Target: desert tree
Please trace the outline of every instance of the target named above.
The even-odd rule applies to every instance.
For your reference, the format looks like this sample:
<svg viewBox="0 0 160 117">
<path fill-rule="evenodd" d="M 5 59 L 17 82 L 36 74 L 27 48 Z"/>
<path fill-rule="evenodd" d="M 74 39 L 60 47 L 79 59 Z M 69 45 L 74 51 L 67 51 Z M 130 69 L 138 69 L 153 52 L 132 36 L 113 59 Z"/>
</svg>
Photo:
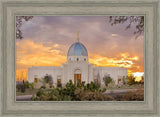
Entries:
<svg viewBox="0 0 160 117">
<path fill-rule="evenodd" d="M 97 84 L 100 88 L 101 85 L 101 81 L 99 72 L 98 71 L 97 78 Z"/>
<path fill-rule="evenodd" d="M 16 39 L 22 39 L 23 37 L 22 31 L 21 28 L 23 24 L 23 21 L 28 21 L 34 17 L 32 16 L 16 16 Z"/>
<path fill-rule="evenodd" d="M 105 75 L 103 78 L 103 80 L 106 86 L 108 87 L 108 84 L 112 82 L 112 78 L 108 75 Z"/>
<path fill-rule="evenodd" d="M 133 34 L 137 35 L 135 36 L 136 40 L 142 33 L 143 35 L 144 29 L 144 16 L 110 16 L 109 19 L 109 21 L 112 26 L 118 24 L 122 24 L 126 22 L 130 23 L 125 27 L 125 30 L 129 29 L 134 24 L 136 28 L 133 33 Z"/>
<path fill-rule="evenodd" d="M 48 82 L 50 86 L 51 85 L 53 84 L 53 79 L 51 75 L 46 74 L 44 77 L 44 80 L 47 84 Z"/>
</svg>

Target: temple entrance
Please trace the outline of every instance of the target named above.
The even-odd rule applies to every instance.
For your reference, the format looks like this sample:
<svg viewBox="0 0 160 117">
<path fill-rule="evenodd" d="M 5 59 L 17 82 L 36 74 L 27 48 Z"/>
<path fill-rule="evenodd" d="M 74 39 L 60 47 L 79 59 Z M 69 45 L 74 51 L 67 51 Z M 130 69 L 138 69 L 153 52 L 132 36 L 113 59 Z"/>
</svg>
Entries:
<svg viewBox="0 0 160 117">
<path fill-rule="evenodd" d="M 78 80 L 80 80 L 80 84 L 81 82 L 81 74 L 74 74 L 74 84 L 76 85 Z"/>
<path fill-rule="evenodd" d="M 80 84 L 81 82 L 81 73 L 80 69 L 76 69 L 74 72 L 74 84 L 76 85 L 78 80 L 80 80 Z"/>
</svg>

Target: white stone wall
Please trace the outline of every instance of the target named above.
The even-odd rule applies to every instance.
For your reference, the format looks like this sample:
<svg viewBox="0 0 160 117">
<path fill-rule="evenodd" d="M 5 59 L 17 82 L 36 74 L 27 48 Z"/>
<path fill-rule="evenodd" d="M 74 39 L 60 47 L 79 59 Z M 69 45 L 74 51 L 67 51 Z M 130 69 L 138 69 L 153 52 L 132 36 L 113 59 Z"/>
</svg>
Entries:
<svg viewBox="0 0 160 117">
<path fill-rule="evenodd" d="M 124 77 L 122 76 L 127 77 L 127 69 L 126 68 L 118 67 L 94 67 L 94 76 L 96 77 L 98 73 L 99 72 L 101 80 L 101 84 L 104 84 L 103 79 L 104 76 L 108 74 L 109 74 L 112 79 L 115 80 L 115 83 L 118 84 L 118 78 L 122 78 Z"/>
<path fill-rule="evenodd" d="M 63 86 L 70 80 L 72 80 L 74 84 L 74 76 L 75 70 L 79 69 L 81 73 L 81 81 L 85 81 L 86 84 L 91 82 L 92 80 L 94 83 L 94 79 L 98 78 L 97 77 L 98 72 L 99 73 L 101 81 L 101 85 L 104 85 L 103 78 L 106 74 L 110 74 L 110 77 L 115 80 L 116 85 L 118 82 L 118 78 L 123 78 L 123 76 L 127 77 L 127 69 L 119 67 L 96 67 L 92 64 L 91 64 L 86 61 L 74 61 L 70 62 L 67 62 L 63 64 L 62 63 L 62 67 L 56 67 L 52 66 L 48 67 L 39 66 L 35 67 L 35 66 L 28 69 L 28 81 L 30 82 L 34 82 L 35 74 L 37 77 L 38 78 L 42 78 L 47 74 L 52 76 L 53 80 L 53 83 L 56 87 L 57 81 L 57 79 L 60 78 L 61 80 L 62 86 Z"/>
<path fill-rule="evenodd" d="M 88 80 L 89 82 L 86 83 L 94 82 L 94 65 L 92 64 L 87 65 L 89 66 L 88 69 L 88 77 L 89 75 Z"/>
<path fill-rule="evenodd" d="M 34 82 L 35 74 L 39 80 L 39 78 L 44 78 L 44 77 L 46 74 L 51 75 L 53 79 L 53 83 L 57 83 L 57 77 L 60 76 L 61 78 L 62 74 L 62 68 L 60 67 L 46 66 L 48 67 L 40 66 L 34 66 L 28 69 L 28 81 L 30 82 Z"/>
</svg>

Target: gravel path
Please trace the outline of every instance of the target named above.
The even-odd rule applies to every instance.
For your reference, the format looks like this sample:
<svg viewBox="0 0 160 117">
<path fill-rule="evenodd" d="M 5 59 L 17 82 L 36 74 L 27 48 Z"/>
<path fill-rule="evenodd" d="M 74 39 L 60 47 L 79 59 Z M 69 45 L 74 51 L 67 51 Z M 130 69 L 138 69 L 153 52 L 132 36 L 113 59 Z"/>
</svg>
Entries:
<svg viewBox="0 0 160 117">
<path fill-rule="evenodd" d="M 104 94 L 117 93 L 125 93 L 129 91 L 137 91 L 139 89 L 121 89 L 117 90 L 107 90 Z"/>
<path fill-rule="evenodd" d="M 16 101 L 30 101 L 30 100 L 32 96 L 33 95 L 23 95 L 21 96 L 16 96 Z"/>
<path fill-rule="evenodd" d="M 108 95 L 109 95 L 113 96 L 117 94 L 120 94 L 121 95 L 126 93 L 130 91 L 132 92 L 133 90 L 133 92 L 138 90 L 140 89 L 121 89 L 117 90 L 108 90 L 103 94 Z"/>
</svg>

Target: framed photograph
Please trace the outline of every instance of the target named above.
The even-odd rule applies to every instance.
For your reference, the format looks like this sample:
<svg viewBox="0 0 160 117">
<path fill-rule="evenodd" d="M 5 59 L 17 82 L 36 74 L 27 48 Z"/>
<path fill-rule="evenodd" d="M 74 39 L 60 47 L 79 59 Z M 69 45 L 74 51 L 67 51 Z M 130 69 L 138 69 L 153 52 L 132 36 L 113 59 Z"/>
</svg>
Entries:
<svg viewBox="0 0 160 117">
<path fill-rule="evenodd" d="M 137 117 L 152 116 L 156 117 L 160 116 L 159 111 L 159 70 L 159 8 L 160 0 L 150 1 L 144 1 L 140 0 L 134 1 L 94 1 L 96 0 L 86 1 L 80 0 L 74 1 L 70 0 L 68 1 L 62 0 L 48 1 L 44 2 L 39 0 L 35 1 L 30 0 L 26 1 L 10 1 L 0 0 L 1 12 L 0 16 L 1 20 L 1 54 L 0 58 L 1 62 L 1 74 L 0 85 L 2 90 L 0 90 L 1 97 L 1 116 L 78 116 L 115 116 L 119 117 L 126 116 L 133 116 Z"/>
<path fill-rule="evenodd" d="M 16 83 L 16 101 L 144 101 L 144 21 L 144 16 L 16 16 Z M 128 27 L 132 27 L 132 29 L 124 30 Z M 75 29 L 79 29 L 79 31 L 75 31 Z M 123 21 L 123 24 L 119 23 Z"/>
</svg>

